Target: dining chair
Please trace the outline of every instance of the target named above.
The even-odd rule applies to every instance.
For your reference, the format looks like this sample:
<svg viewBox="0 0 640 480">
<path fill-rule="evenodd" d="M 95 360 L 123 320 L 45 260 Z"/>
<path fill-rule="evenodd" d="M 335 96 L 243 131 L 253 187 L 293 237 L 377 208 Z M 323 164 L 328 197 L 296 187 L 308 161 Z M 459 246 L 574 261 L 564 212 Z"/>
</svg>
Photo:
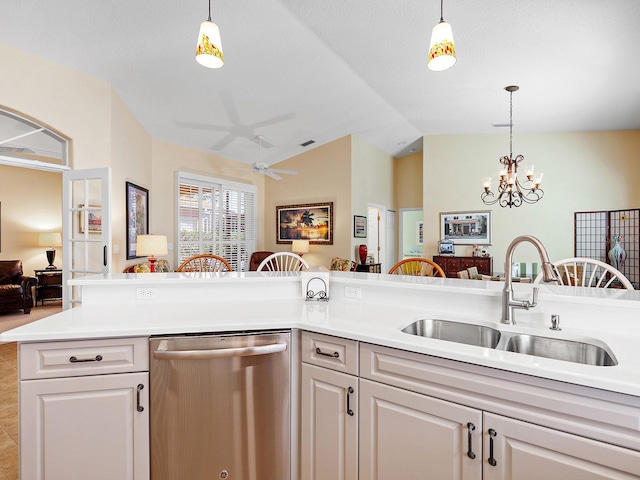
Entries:
<svg viewBox="0 0 640 480">
<path fill-rule="evenodd" d="M 553 262 L 558 277 L 557 284 L 562 285 L 589 287 L 602 287 L 600 288 L 615 287 L 620 285 L 629 290 L 634 290 L 634 287 L 624 274 L 612 266 L 601 261 L 589 258 L 581 257 L 573 257 Z M 543 276 L 541 272 L 535 279 L 533 283 L 541 283 Z"/>
<path fill-rule="evenodd" d="M 462 279 L 470 279 L 470 276 L 468 270 L 457 271 L 457 278 Z"/>
<path fill-rule="evenodd" d="M 309 264 L 304 259 L 297 254 L 292 252 L 276 252 L 264 259 L 257 268 L 257 271 L 299 271 L 309 269 Z"/>
<path fill-rule="evenodd" d="M 188 258 L 180 264 L 176 270 L 176 272 L 216 272 L 233 271 L 233 270 L 229 263 L 222 257 L 212 254 L 198 254 Z"/>
<path fill-rule="evenodd" d="M 442 277 L 446 277 L 445 273 L 437 263 L 425 258 L 408 258 L 398 262 L 389 270 L 389 274 L 421 276 Z"/>
</svg>

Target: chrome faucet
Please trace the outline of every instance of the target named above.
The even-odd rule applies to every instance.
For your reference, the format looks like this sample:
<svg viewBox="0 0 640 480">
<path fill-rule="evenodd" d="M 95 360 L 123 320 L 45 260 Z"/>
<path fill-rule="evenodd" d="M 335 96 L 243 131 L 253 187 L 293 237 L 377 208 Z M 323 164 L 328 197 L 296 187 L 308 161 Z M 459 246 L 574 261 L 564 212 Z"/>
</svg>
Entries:
<svg viewBox="0 0 640 480">
<path fill-rule="evenodd" d="M 512 276 L 512 268 L 513 254 L 515 247 L 524 241 L 526 241 L 534 245 L 538 251 L 542 262 L 541 266 L 545 283 L 557 279 L 553 264 L 550 261 L 546 250 L 543 244 L 535 237 L 527 235 L 522 235 L 514 239 L 510 244 L 507 249 L 505 261 L 505 283 L 502 298 L 502 311 L 501 322 L 506 324 L 515 325 L 514 310 L 519 309 L 529 310 L 537 305 L 538 295 L 539 291 L 538 287 L 534 287 L 532 301 L 526 300 L 518 300 L 513 297 Z"/>
</svg>

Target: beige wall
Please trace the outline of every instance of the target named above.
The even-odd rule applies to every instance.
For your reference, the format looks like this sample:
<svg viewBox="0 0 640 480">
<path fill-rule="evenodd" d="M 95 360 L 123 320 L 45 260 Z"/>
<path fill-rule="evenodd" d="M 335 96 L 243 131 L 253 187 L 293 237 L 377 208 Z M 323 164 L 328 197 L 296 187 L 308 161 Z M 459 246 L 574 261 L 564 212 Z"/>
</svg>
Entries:
<svg viewBox="0 0 640 480">
<path fill-rule="evenodd" d="M 33 277 L 35 269 L 42 269 L 48 266 L 45 251 L 48 247 L 38 246 L 38 233 L 48 231 L 61 232 L 61 174 L 0 165 L 0 260 L 22 259 L 24 273 Z M 62 268 L 62 248 L 56 248 L 57 253 L 54 264 Z"/>
<path fill-rule="evenodd" d="M 257 216 L 258 234 L 257 243 L 259 250 L 263 243 L 261 226 L 264 218 L 264 212 L 260 200 L 264 194 L 264 176 L 253 174 L 241 177 L 231 175 L 231 171 L 225 170 L 225 167 L 248 167 L 248 165 L 217 156 L 194 150 L 188 149 L 157 140 L 153 140 L 152 166 L 152 177 L 150 193 L 150 202 L 152 206 L 150 214 L 150 229 L 153 233 L 167 235 L 170 243 L 177 243 L 175 228 L 176 221 L 175 180 L 176 172 L 181 171 L 211 177 L 227 179 L 237 182 L 253 184 L 257 186 L 258 209 Z M 176 257 L 174 249 L 167 258 L 175 269 Z"/>
<path fill-rule="evenodd" d="M 246 166 L 224 158 L 154 141 L 108 83 L 34 55 L 0 44 L 0 55 L 3 59 L 3 80 L 0 84 L 0 105 L 22 113 L 52 127 L 72 139 L 71 166 L 74 170 L 99 167 L 112 167 L 111 207 L 112 217 L 112 243 L 120 252 L 113 255 L 113 272 L 120 272 L 125 266 L 140 260 L 126 260 L 126 231 L 125 182 L 129 181 L 150 190 L 150 231 L 166 233 L 173 243 L 173 210 L 174 172 L 181 169 L 207 175 L 221 176 L 223 166 Z M 56 206 L 55 217 L 47 221 L 61 227 L 61 174 L 49 174 L 50 186 L 39 186 L 38 203 Z M 39 185 L 45 180 L 36 180 L 41 173 L 35 170 L 18 169 L 16 185 Z M 2 249 L 0 255 L 27 258 L 35 253 L 12 249 L 17 243 Z M 259 185 L 259 196 L 263 180 L 261 176 L 250 176 L 250 181 Z M 5 197 L 13 197 L 2 189 L 0 193 L 0 202 L 6 203 Z M 26 219 L 33 218 L 33 213 L 27 214 L 23 208 L 19 215 Z M 3 217 L 3 239 L 10 234 Z M 47 191 L 58 191 L 54 196 L 44 197 Z M 56 264 L 61 255 L 58 251 Z"/>
<path fill-rule="evenodd" d="M 283 179 L 278 181 L 266 178 L 264 202 L 264 249 L 271 251 L 291 251 L 291 244 L 276 244 L 276 221 L 275 214 L 276 206 L 326 202 L 333 202 L 334 210 L 334 241 L 333 245 L 310 245 L 310 252 L 303 256 L 311 265 L 322 265 L 329 269 L 331 257 L 353 258 L 350 240 L 352 236 L 351 183 L 351 137 L 347 136 L 281 162 L 273 167 L 298 170 L 298 175 L 283 175 Z"/>
<path fill-rule="evenodd" d="M 488 249 L 494 257 L 494 270 L 500 272 L 504 270 L 504 256 L 508 245 L 517 235 L 528 234 L 536 236 L 545 244 L 552 260 L 574 256 L 574 212 L 583 211 L 637 208 L 640 204 L 640 190 L 636 187 L 640 176 L 640 131 L 617 131 L 613 132 L 587 132 L 520 134 L 514 134 L 514 154 L 524 154 L 524 166 L 534 164 L 536 171 L 544 171 L 543 186 L 545 197 L 537 203 L 516 208 L 486 207 L 480 198 L 483 177 L 493 175 L 494 185 L 500 157 L 509 153 L 508 135 L 457 135 L 424 137 L 424 185 L 425 255 L 430 256 L 435 253 L 439 236 L 439 212 L 485 210 L 493 211 L 493 245 Z M 538 261 L 535 249 L 526 244 L 518 247 L 515 253 L 517 261 Z M 472 247 L 456 247 L 456 255 L 470 254 Z"/>
<path fill-rule="evenodd" d="M 423 156 L 422 152 L 416 152 L 412 154 L 401 158 L 395 159 L 394 164 L 394 174 L 395 204 L 397 209 L 408 208 L 422 208 L 423 202 Z"/>
</svg>

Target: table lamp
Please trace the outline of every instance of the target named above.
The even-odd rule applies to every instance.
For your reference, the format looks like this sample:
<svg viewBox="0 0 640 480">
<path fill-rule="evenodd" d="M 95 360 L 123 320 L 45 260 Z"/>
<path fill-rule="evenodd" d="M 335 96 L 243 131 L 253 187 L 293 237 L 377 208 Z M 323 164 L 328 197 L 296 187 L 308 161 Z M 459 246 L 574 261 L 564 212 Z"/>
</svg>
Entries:
<svg viewBox="0 0 640 480">
<path fill-rule="evenodd" d="M 136 256 L 148 256 L 148 260 L 150 264 L 150 272 L 155 273 L 155 264 L 157 261 L 156 255 L 168 255 L 167 242 L 167 237 L 163 235 L 138 235 L 136 239 Z"/>
<path fill-rule="evenodd" d="M 302 258 L 303 254 L 309 252 L 309 240 L 292 240 L 292 252 L 297 253 Z"/>
<path fill-rule="evenodd" d="M 53 263 L 55 259 L 56 250 L 55 250 L 54 246 L 61 246 L 62 244 L 61 233 L 57 232 L 43 232 L 39 234 L 39 246 L 50 246 L 46 251 L 47 261 L 48 259 L 49 264 L 46 268 L 46 270 L 56 270 L 57 268 Z"/>
</svg>

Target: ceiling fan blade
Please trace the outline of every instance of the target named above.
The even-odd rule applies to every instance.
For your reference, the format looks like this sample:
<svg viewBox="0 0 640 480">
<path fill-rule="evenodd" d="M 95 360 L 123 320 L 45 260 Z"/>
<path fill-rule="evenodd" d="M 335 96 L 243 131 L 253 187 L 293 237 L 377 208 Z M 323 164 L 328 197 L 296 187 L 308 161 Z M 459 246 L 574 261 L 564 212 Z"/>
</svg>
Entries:
<svg viewBox="0 0 640 480">
<path fill-rule="evenodd" d="M 262 173 L 276 180 L 281 180 L 282 178 L 282 177 L 278 175 L 271 170 L 269 169 L 267 169 L 262 172 Z"/>
<path fill-rule="evenodd" d="M 229 134 L 223 138 L 210 148 L 213 150 L 217 150 L 219 151 L 224 149 L 225 148 L 233 141 L 237 138 L 237 135 L 231 134 Z"/>
<path fill-rule="evenodd" d="M 216 131 L 226 132 L 230 129 L 222 126 L 193 122 L 189 122 L 177 121 L 175 122 L 178 127 L 185 128 L 201 130 Z"/>
<path fill-rule="evenodd" d="M 275 146 L 269 142 L 263 139 L 265 138 L 260 139 L 258 136 L 254 137 L 250 140 L 259 145 L 260 145 L 265 148 L 272 148 Z"/>
<path fill-rule="evenodd" d="M 236 105 L 231 92 L 227 90 L 220 92 L 220 99 L 229 119 L 233 125 L 242 125 Z"/>
<path fill-rule="evenodd" d="M 298 174 L 298 171 L 294 170 L 280 169 L 269 169 L 273 172 L 277 172 L 278 173 L 295 175 Z"/>
<path fill-rule="evenodd" d="M 295 115 L 292 113 L 288 113 L 286 114 L 280 115 L 272 118 L 255 123 L 251 125 L 253 128 L 257 128 L 270 125 L 277 123 L 283 122 L 295 118 Z"/>
</svg>

